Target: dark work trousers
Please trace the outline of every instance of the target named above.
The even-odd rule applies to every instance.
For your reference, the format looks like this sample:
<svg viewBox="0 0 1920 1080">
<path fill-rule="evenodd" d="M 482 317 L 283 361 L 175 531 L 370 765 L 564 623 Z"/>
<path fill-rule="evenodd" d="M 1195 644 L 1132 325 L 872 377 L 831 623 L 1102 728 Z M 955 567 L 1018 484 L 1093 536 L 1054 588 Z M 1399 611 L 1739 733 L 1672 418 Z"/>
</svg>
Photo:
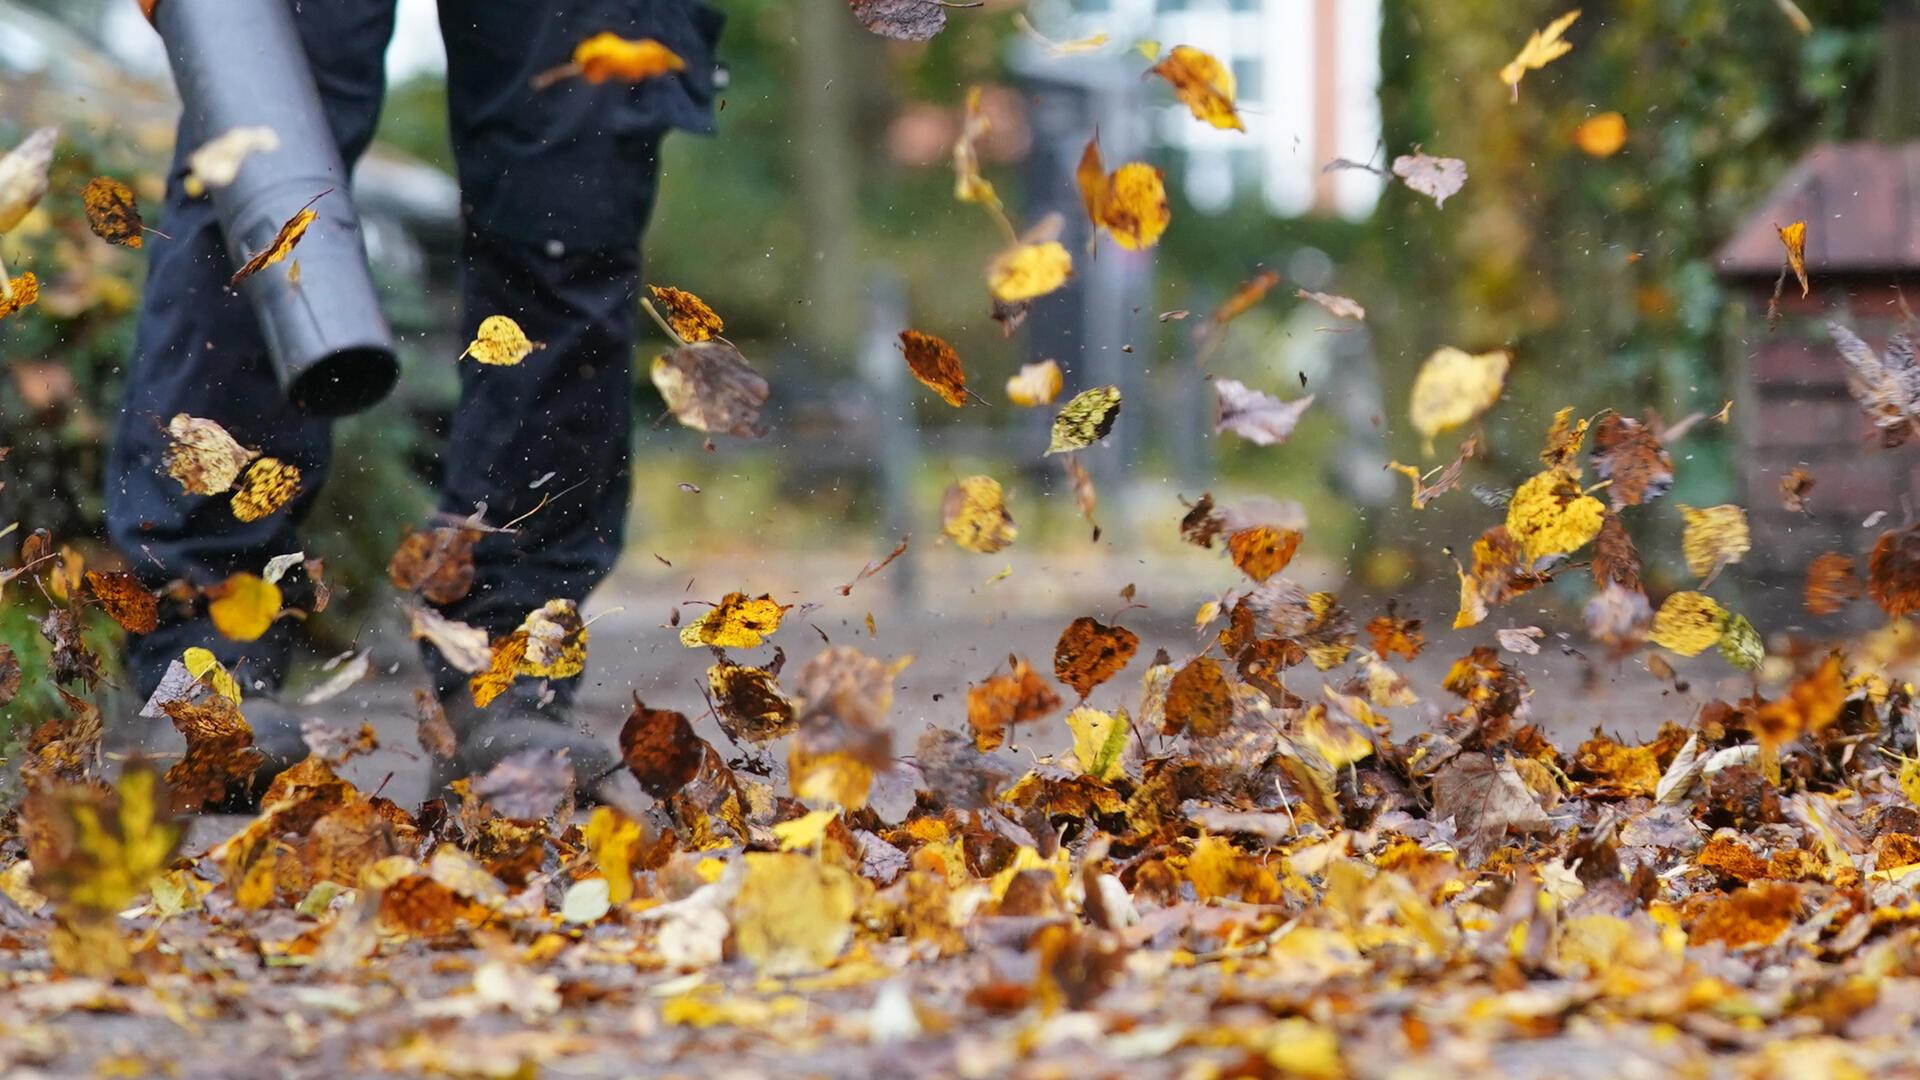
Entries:
<svg viewBox="0 0 1920 1080">
<path fill-rule="evenodd" d="M 446 450 L 441 510 L 464 517 L 484 502 L 487 522 L 501 524 L 533 510 L 544 493 L 554 497 L 511 535 L 491 535 L 477 546 L 475 588 L 445 613 L 500 635 L 549 598 L 583 598 L 611 568 L 622 546 L 630 470 L 631 354 L 636 342 L 639 240 L 654 198 L 657 149 L 669 129 L 711 130 L 715 42 L 723 16 L 694 0 L 440 0 L 452 138 L 463 202 L 462 322 L 468 336 L 490 314 L 511 315 L 542 348 L 511 368 L 460 362 L 461 394 Z M 297 532 L 329 470 L 331 424 L 291 409 L 277 383 L 248 303 L 226 284 L 234 269 L 209 200 L 189 198 L 179 184 L 191 146 L 179 145 L 168 188 L 162 237 L 149 238 L 150 263 L 133 358 L 108 465 L 107 520 L 112 540 L 142 577 L 156 586 L 177 578 L 205 586 L 305 547 Z M 341 157 L 351 167 L 371 141 L 384 91 L 383 58 L 393 27 L 395 0 L 290 0 Z M 216 420 L 245 445 L 299 466 L 304 488 L 289 508 L 250 524 L 235 519 L 227 496 L 190 496 L 164 472 L 165 425 L 177 412 Z M 257 643 L 225 640 L 204 616 L 175 618 L 129 643 L 130 677 L 143 700 L 186 647 L 204 645 L 253 684 L 279 685 L 291 656 L 291 623 L 282 619 Z M 536 91 L 533 77 L 568 60 L 576 43 L 600 31 L 661 41 L 686 61 L 685 71 L 634 85 L 567 80 Z M 307 552 L 324 555 L 324 538 Z"/>
</svg>

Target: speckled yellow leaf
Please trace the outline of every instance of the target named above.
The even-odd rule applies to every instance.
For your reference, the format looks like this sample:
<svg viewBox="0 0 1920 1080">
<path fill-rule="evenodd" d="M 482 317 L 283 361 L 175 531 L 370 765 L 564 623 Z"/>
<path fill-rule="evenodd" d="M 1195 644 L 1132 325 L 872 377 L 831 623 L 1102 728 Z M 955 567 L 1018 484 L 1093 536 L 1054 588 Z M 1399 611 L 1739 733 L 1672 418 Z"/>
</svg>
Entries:
<svg viewBox="0 0 1920 1080">
<path fill-rule="evenodd" d="M 475 338 L 461 355 L 487 365 L 500 366 L 517 365 L 540 346 L 530 340 L 516 321 L 506 315 L 493 315 L 485 318 L 478 327 Z"/>
<path fill-rule="evenodd" d="M 1696 592 L 1679 592 L 1668 596 L 1654 616 L 1649 637 L 1652 642 L 1675 653 L 1687 656 L 1697 655 L 1720 641 L 1729 620 L 1729 613 L 1709 596 Z"/>
<path fill-rule="evenodd" d="M 1697 577 L 1704 578 L 1724 565 L 1739 562 L 1751 547 L 1751 538 L 1745 513 L 1740 506 L 1729 504 L 1701 509 L 1683 505 L 1679 508 L 1685 520 L 1682 549 L 1689 570 Z"/>
<path fill-rule="evenodd" d="M 1150 71 L 1171 83 L 1177 97 L 1187 106 L 1195 118 L 1221 129 L 1245 130 L 1235 108 L 1235 78 L 1230 68 L 1212 55 L 1191 46 L 1176 45 Z"/>
<path fill-rule="evenodd" d="M 269 516 L 289 503 L 300 491 L 301 472 L 297 467 L 276 458 L 265 457 L 257 459 L 247 471 L 231 501 L 232 511 L 238 520 L 250 522 Z"/>
<path fill-rule="evenodd" d="M 1044 296 L 1062 286 L 1072 275 L 1072 256 L 1058 240 L 1038 243 L 1021 244 L 1002 253 L 993 260 L 987 271 L 988 288 L 994 298 L 1005 303 L 1012 303 Z"/>
<path fill-rule="evenodd" d="M 999 551 L 1013 542 L 1017 535 L 1017 528 L 1005 506 L 1003 489 L 997 481 L 983 474 L 963 479 L 948 489 L 942 501 L 943 530 L 956 544 L 966 550 L 984 554 Z"/>
<path fill-rule="evenodd" d="M 1602 525 L 1606 512 L 1604 503 L 1581 491 L 1577 481 L 1563 471 L 1550 469 L 1535 475 L 1520 485 L 1508 506 L 1507 530 L 1523 547 L 1528 562 L 1550 555 L 1569 554 L 1591 541 Z"/>
<path fill-rule="evenodd" d="M 686 647 L 716 646 L 723 648 L 755 648 L 778 629 L 786 608 L 776 603 L 767 594 L 753 599 L 740 591 L 726 594 L 721 602 L 698 619 L 680 630 L 680 639 Z"/>
</svg>

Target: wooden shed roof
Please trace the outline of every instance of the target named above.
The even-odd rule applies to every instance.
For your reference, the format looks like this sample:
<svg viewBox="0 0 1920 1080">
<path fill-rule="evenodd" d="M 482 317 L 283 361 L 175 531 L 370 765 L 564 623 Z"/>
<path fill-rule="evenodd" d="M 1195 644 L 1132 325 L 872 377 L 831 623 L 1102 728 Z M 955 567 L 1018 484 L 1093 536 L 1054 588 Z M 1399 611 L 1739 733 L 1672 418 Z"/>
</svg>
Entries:
<svg viewBox="0 0 1920 1080">
<path fill-rule="evenodd" d="M 1720 274 L 1731 277 L 1777 275 L 1784 253 L 1776 228 L 1800 219 L 1808 222 L 1806 258 L 1811 273 L 1883 273 L 1920 271 L 1920 141 L 1896 144 L 1853 142 L 1820 145 L 1806 155 L 1740 225 L 1714 256 Z"/>
</svg>

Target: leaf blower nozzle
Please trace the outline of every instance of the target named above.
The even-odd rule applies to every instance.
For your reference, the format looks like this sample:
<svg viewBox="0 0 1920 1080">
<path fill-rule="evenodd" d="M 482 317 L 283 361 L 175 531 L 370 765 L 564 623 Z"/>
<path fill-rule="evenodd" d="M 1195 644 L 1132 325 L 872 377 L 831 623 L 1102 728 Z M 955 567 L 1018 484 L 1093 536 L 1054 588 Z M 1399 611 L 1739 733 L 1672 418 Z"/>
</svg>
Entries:
<svg viewBox="0 0 1920 1080">
<path fill-rule="evenodd" d="M 317 216 L 283 264 L 245 278 L 238 286 L 253 307 L 283 392 L 294 406 L 315 416 L 343 416 L 371 407 L 389 392 L 400 374 L 391 334 L 380 309 L 344 168 L 291 15 L 291 0 L 159 0 L 150 10 L 165 45 L 183 106 L 181 145 L 195 147 L 237 127 L 265 127 L 276 133 L 279 148 L 249 157 L 231 183 L 210 192 L 227 247 L 236 266 L 271 246 L 283 225 L 310 202 Z"/>
</svg>

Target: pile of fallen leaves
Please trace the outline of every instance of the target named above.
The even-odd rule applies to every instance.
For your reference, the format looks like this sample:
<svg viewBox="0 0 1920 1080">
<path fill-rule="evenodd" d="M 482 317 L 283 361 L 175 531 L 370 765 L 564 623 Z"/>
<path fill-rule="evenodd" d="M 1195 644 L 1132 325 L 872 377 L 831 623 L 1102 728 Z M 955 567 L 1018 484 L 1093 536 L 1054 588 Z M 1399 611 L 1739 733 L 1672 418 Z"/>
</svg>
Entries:
<svg viewBox="0 0 1920 1080">
<path fill-rule="evenodd" d="M 135 634 L 196 613 L 239 642 L 326 606 L 324 563 L 295 551 L 217 584 L 151 589 L 33 531 L 0 586 L 26 579 L 47 597 L 48 671 L 65 709 L 30 732 L 17 765 L 23 797 L 0 823 L 0 1065 L 109 1075 L 230 1073 L 208 1044 L 287 1073 L 661 1073 L 689 1059 L 830 1075 L 1239 1075 L 1680 1074 L 1861 1076 L 1913 1066 L 1920 995 L 1920 762 L 1907 616 L 1920 610 L 1920 525 L 1887 529 L 1866 553 L 1826 552 L 1808 567 L 1805 608 L 1825 617 L 1864 595 L 1894 621 L 1848 648 L 1774 645 L 1709 591 L 1753 544 L 1740 506 L 1654 508 L 1674 482 L 1674 446 L 1700 422 L 1565 410 L 1555 416 L 1532 474 L 1477 494 L 1497 514 L 1458 562 L 1457 630 L 1556 580 L 1585 577 L 1584 628 L 1599 658 L 1677 680 L 1670 654 L 1768 674 L 1629 745 L 1601 733 L 1563 748 L 1536 727 L 1526 670 L 1547 632 L 1509 625 L 1450 663 L 1420 730 L 1393 732 L 1393 716 L 1420 699 L 1404 671 L 1428 645 L 1422 623 L 1391 603 L 1363 624 L 1335 597 L 1287 578 L 1307 525 L 1298 505 L 1197 496 L 1176 528 L 1186 543 L 1223 552 L 1238 578 L 1198 611 L 1189 654 L 1145 656 L 1121 609 L 1064 625 L 1047 666 L 1012 655 L 909 743 L 891 716 L 894 681 L 911 661 L 829 644 L 789 670 L 784 649 L 755 664 L 792 608 L 739 590 L 671 632 L 707 662 L 703 688 L 726 747 L 699 736 L 695 717 L 635 701 L 619 735 L 621 766 L 643 794 L 625 797 L 558 751 L 525 750 L 408 808 L 341 777 L 377 736 L 307 724 L 307 757 L 267 781 L 244 687 L 207 649 L 187 649 L 140 712 L 184 737 L 178 758 L 109 760 L 95 691 L 102 667 L 80 630 L 95 608 Z M 591 633 L 572 601 L 553 599 L 498 637 L 442 613 L 474 587 L 474 546 L 512 528 L 475 514 L 408 534 L 389 566 L 413 632 L 463 673 L 477 710 L 524 684 L 580 675 Z M 696 432 L 758 438 L 769 386 L 723 336 L 724 319 L 691 292 L 655 286 L 644 305 L 675 345 L 650 372 L 672 415 Z M 1516 355 L 1441 347 L 1415 375 L 1407 421 L 1426 443 L 1462 431 L 1449 463 L 1403 466 L 1416 512 L 1458 489 Z M 1017 231 L 973 153 L 987 122 L 973 95 L 954 149 L 957 198 L 984 208 L 1008 242 L 984 273 L 992 312 L 1009 330 L 1073 272 L 1055 220 Z M 188 497 L 225 500 L 242 521 L 278 513 L 299 489 L 299 471 L 243 445 L 214 419 L 178 415 L 162 467 Z M 1110 169 L 1090 137 L 1076 177 L 1090 222 L 1122 249 L 1150 248 L 1171 224 L 1161 173 L 1141 161 Z M 1849 384 L 1890 450 L 1912 433 L 1920 402 L 1910 339 L 1875 349 L 1833 325 Z M 1096 495 L 1080 461 L 1120 420 L 1119 389 L 1085 387 L 1059 407 L 1041 456 L 1060 455 L 1090 523 Z M 942 537 L 968 553 L 997 553 L 1019 538 L 1002 484 L 981 474 L 956 481 L 941 506 Z M 1200 49 L 1152 47 L 1147 59 L 1200 123 L 1240 131 L 1231 71 Z M 1216 378 L 1217 426 L 1258 446 L 1284 445 L 1310 404 Z M 598 35 L 537 82 L 639 80 L 678 70 L 660 45 Z M 911 328 L 899 336 L 907 369 L 952 408 L 983 400 L 947 341 Z M 44 196 L 50 131 L 0 159 L 0 232 Z M 938 33 L 954 3 L 853 0 L 865 26 L 912 41 Z M 1650 597 L 1633 531 L 1676 529 L 1694 588 Z M 1466 183 L 1465 163 L 1412 150 L 1380 171 L 1441 206 Z M 82 196 L 103 239 L 137 247 L 143 227 L 126 186 L 101 177 Z M 196 188 L 219 187 L 273 136 L 242 129 L 189 155 Z M 485 319 L 462 358 L 512 366 L 542 347 L 505 315 Z M 1199 363 L 1281 279 L 1263 271 L 1198 324 Z M 1572 12 L 1541 29 L 1497 76 L 1510 87 L 1568 53 Z M 1050 407 L 1066 382 L 1051 360 L 1007 380 L 1012 405 Z M 445 762 L 458 743 L 440 704 L 420 696 L 420 749 Z M 288 261 L 314 211 L 303 208 L 235 280 Z M 210 846 L 186 844 L 190 814 L 240 806 L 248 816 Z M 33 304 L 37 279 L 0 270 L 0 316 Z M 358 651 L 306 700 L 323 700 L 371 673 Z M 1782 228 L 1786 264 L 1805 287 L 1804 222 Z M 19 658 L 0 645 L 0 706 L 21 690 Z M 1351 298 L 1298 290 L 1337 318 L 1366 318 Z M 1619 147 L 1621 126 L 1582 137 L 1588 153 Z M 1796 472 L 1779 495 L 1803 506 L 1814 479 Z M 1059 55 L 1101 48 L 1105 38 L 1054 44 Z M 885 569 L 907 541 L 837 591 Z"/>
</svg>

